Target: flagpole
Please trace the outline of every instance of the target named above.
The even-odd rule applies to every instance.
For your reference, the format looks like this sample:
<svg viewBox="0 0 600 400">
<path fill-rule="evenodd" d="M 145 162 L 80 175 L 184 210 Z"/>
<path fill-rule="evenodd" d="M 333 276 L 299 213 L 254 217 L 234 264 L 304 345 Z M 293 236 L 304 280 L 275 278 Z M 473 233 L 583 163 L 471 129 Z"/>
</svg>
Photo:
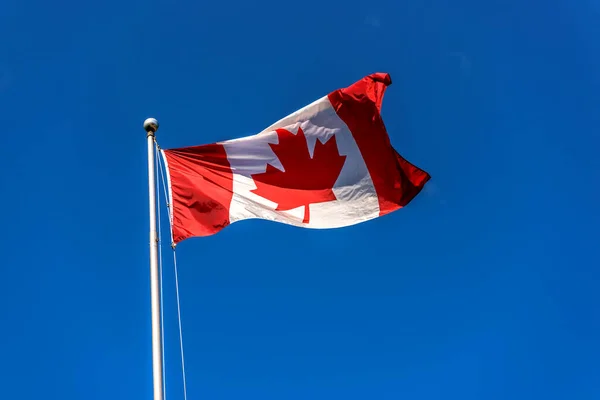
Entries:
<svg viewBox="0 0 600 400">
<path fill-rule="evenodd" d="M 148 167 L 149 197 L 150 225 L 150 263 L 151 297 L 152 344 L 153 383 L 154 393 L 154 400 L 164 400 L 163 387 L 162 342 L 161 332 L 160 295 L 160 279 L 158 267 L 158 236 L 156 226 L 156 209 L 155 164 L 155 145 L 154 143 L 155 135 L 159 125 L 157 120 L 153 118 L 149 118 L 144 121 L 144 128 L 147 133 Z"/>
</svg>

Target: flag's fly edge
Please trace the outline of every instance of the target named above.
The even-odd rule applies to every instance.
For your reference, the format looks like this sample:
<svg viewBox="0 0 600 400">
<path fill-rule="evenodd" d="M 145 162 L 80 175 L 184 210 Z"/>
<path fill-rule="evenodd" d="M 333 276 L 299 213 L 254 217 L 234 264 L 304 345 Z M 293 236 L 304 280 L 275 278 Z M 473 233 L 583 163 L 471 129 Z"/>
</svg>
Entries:
<svg viewBox="0 0 600 400">
<path fill-rule="evenodd" d="M 378 196 L 381 216 L 405 206 L 419 193 L 430 178 L 429 174 L 404 159 L 392 146 L 381 115 L 381 106 L 386 88 L 392 83 L 390 75 L 386 73 L 374 73 L 363 78 L 348 87 L 336 90 L 328 95 L 330 101 L 339 118 L 345 122 L 352 134 L 360 150 L 369 171 Z"/>
</svg>

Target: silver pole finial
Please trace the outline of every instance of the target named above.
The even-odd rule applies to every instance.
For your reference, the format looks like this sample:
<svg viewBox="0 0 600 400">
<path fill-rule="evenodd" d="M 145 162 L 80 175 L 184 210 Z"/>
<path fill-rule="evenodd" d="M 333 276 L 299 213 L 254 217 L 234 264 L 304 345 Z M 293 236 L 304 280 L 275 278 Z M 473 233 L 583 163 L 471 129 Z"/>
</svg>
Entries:
<svg viewBox="0 0 600 400">
<path fill-rule="evenodd" d="M 148 134 L 153 134 L 158 130 L 159 124 L 156 118 L 149 118 L 144 121 L 143 127 Z"/>
</svg>

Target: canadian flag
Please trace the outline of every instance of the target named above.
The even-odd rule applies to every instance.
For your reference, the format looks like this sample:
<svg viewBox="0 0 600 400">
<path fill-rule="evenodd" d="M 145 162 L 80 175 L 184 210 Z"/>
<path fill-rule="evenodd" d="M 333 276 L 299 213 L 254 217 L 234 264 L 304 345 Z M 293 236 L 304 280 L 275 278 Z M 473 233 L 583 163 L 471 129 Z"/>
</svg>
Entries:
<svg viewBox="0 0 600 400">
<path fill-rule="evenodd" d="M 384 91 L 392 83 L 389 74 L 377 73 L 365 77 L 348 87 L 334 91 L 275 123 L 256 135 L 211 144 L 173 149 L 161 150 L 167 174 L 172 232 L 175 244 L 187 238 L 212 235 L 234 222 L 252 218 L 264 219 L 309 228 L 334 228 L 352 225 L 381 216 L 407 205 L 421 190 L 430 177 L 428 173 L 406 161 L 391 145 L 380 112 Z"/>
</svg>

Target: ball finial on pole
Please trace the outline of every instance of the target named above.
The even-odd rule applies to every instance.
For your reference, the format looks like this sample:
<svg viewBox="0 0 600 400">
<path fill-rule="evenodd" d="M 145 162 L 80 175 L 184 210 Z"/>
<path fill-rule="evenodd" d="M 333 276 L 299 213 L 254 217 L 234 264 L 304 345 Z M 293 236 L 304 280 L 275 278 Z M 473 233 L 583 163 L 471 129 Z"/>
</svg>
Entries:
<svg viewBox="0 0 600 400">
<path fill-rule="evenodd" d="M 153 135 L 158 129 L 159 125 L 158 121 L 154 118 L 149 118 L 145 120 L 143 125 L 145 130 L 149 135 L 151 134 Z"/>
</svg>

